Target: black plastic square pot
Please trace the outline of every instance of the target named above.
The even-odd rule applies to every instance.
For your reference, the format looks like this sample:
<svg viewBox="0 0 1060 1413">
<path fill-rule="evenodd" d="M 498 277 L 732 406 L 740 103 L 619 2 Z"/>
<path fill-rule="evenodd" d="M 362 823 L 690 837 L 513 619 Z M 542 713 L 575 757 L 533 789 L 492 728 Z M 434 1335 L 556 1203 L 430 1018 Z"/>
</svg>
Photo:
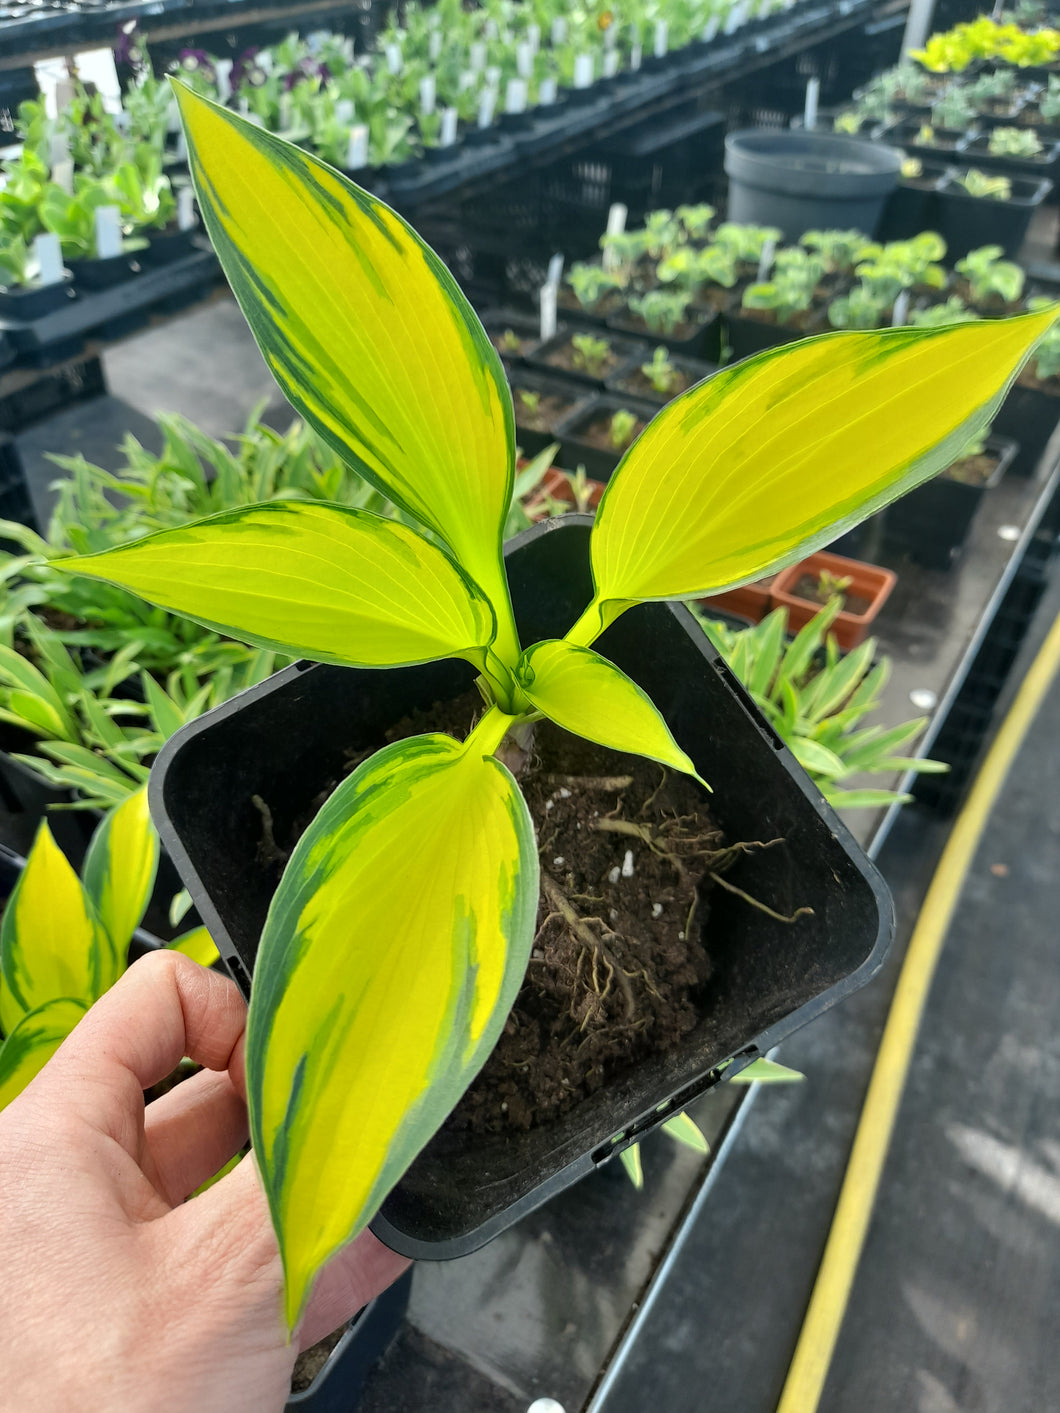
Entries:
<svg viewBox="0 0 1060 1413">
<path fill-rule="evenodd" d="M 630 398 L 605 395 L 595 397 L 582 404 L 556 428 L 560 447 L 555 463 L 565 470 L 576 471 L 581 465 L 591 479 L 606 483 L 614 471 L 628 447 L 617 449 L 599 446 L 584 435 L 595 421 L 611 418 L 618 411 L 627 411 L 635 415 L 646 426 L 658 410 L 656 406 Z"/>
<path fill-rule="evenodd" d="M 559 429 L 567 420 L 589 405 L 595 395 L 585 386 L 556 377 L 550 378 L 526 367 L 516 366 L 509 372 L 509 383 L 512 389 L 515 414 L 516 444 L 527 458 L 535 456 L 547 446 L 560 440 Z M 542 429 L 527 425 L 519 396 L 520 389 L 563 401 L 567 406 L 555 416 L 548 428 Z"/>
<path fill-rule="evenodd" d="M 718 314 L 699 311 L 688 325 L 669 335 L 652 331 L 639 319 L 626 312 L 608 319 L 607 324 L 608 329 L 649 342 L 652 347 L 661 345 L 685 357 L 715 361 L 720 357 L 721 341 L 721 326 Z"/>
<path fill-rule="evenodd" d="M 1019 450 L 1017 442 L 993 436 L 986 441 L 986 450 L 997 457 L 997 463 L 988 481 L 981 484 L 970 484 L 939 475 L 919 486 L 887 507 L 885 514 L 885 538 L 892 547 L 906 553 L 916 562 L 928 568 L 946 570 L 954 564 L 960 555 L 985 494 L 998 485 Z"/>
<path fill-rule="evenodd" d="M 950 171 L 938 185 L 936 221 L 919 229 L 937 229 L 947 242 L 947 258 L 950 265 L 967 255 L 970 250 L 993 244 L 1002 246 L 1006 259 L 1016 259 L 1035 211 L 1052 190 L 1052 182 L 1045 178 L 1011 178 L 1011 196 L 1004 200 L 972 196 L 957 182 L 957 172 Z"/>
<path fill-rule="evenodd" d="M 732 360 L 737 361 L 763 351 L 797 341 L 801 338 L 807 336 L 804 332 L 755 319 L 736 313 L 726 315 L 725 321 L 728 341 L 732 351 Z"/>
<path fill-rule="evenodd" d="M 523 362 L 541 346 L 540 323 L 531 315 L 501 308 L 484 310 L 480 315 L 480 321 L 501 357 L 510 362 Z M 520 345 L 518 349 L 511 350 L 500 347 L 498 341 L 508 330 L 516 335 Z"/>
<path fill-rule="evenodd" d="M 1038 156 L 1025 158 L 993 155 L 989 152 L 989 134 L 971 134 L 959 147 L 962 159 L 977 167 L 1009 176 L 1020 175 L 1040 177 L 1054 171 L 1060 158 L 1060 143 L 1048 144 Z"/>
<path fill-rule="evenodd" d="M 618 1078 L 561 1120 L 528 1132 L 471 1138 L 440 1131 L 388 1198 L 372 1229 L 389 1246 L 415 1257 L 449 1258 L 471 1252 L 722 1080 L 719 1067 L 731 1059 L 738 1069 L 870 979 L 882 964 L 895 926 L 888 889 L 846 829 L 762 718 L 686 609 L 655 603 L 634 608 L 609 629 L 597 645 L 651 696 L 713 790 L 710 809 L 732 841 L 784 837 L 786 844 L 741 864 L 733 879 L 778 910 L 810 905 L 814 914 L 786 927 L 725 892 L 711 895 L 709 946 L 713 969 L 698 1026 L 676 1047 Z M 258 793 L 283 820 L 306 810 L 325 783 L 340 775 L 348 752 L 381 747 L 388 726 L 410 712 L 467 691 L 475 673 L 466 663 L 448 662 L 386 672 L 295 665 L 186 727 L 164 746 L 151 777 L 152 810 L 160 832 L 225 959 L 246 990 L 270 899 L 255 859 L 261 823 L 251 797 Z M 528 643 L 566 633 L 590 598 L 589 517 L 569 516 L 531 528 L 507 547 L 508 574 L 522 640 Z"/>
<path fill-rule="evenodd" d="M 64 279 L 54 284 L 46 285 L 33 284 L 0 290 L 0 319 L 18 322 L 31 322 L 54 312 L 62 307 L 75 296 L 72 278 L 68 271 Z"/>
<path fill-rule="evenodd" d="M 309 1388 L 291 1395 L 285 1406 L 285 1413 L 353 1413 L 370 1372 L 386 1352 L 403 1322 L 408 1304 L 413 1271 L 408 1270 L 355 1316 Z"/>
<path fill-rule="evenodd" d="M 996 434 L 1018 441 L 1019 450 L 1010 467 L 1011 474 L 1024 477 L 1034 476 L 1038 469 L 1042 455 L 1060 420 L 1060 395 L 1055 395 L 1038 388 L 1015 383 L 993 420 L 993 429 Z"/>
<path fill-rule="evenodd" d="M 939 184 L 949 169 L 943 165 L 923 163 L 921 178 L 900 178 L 897 185 L 887 198 L 877 237 L 882 242 L 909 239 L 923 231 L 936 229 L 939 203 L 938 192 Z"/>
</svg>

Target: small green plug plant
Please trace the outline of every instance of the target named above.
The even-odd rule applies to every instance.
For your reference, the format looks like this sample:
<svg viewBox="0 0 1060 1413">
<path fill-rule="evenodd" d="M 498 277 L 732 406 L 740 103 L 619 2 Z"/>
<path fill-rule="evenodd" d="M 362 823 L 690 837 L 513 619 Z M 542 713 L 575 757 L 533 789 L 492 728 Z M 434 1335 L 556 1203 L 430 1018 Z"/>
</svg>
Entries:
<svg viewBox="0 0 1060 1413">
<path fill-rule="evenodd" d="M 867 330 L 879 328 L 884 324 L 890 301 L 874 287 L 862 280 L 855 284 L 847 294 L 830 301 L 828 308 L 828 316 L 831 326 L 836 329 L 854 329 Z"/>
<path fill-rule="evenodd" d="M 596 379 L 602 378 L 607 371 L 612 359 L 611 343 L 606 339 L 587 334 L 578 334 L 571 337 L 572 357 L 573 366 L 578 370 Z"/>
<path fill-rule="evenodd" d="M 967 90 L 959 88 L 952 88 L 932 105 L 932 122 L 935 127 L 951 131 L 963 131 L 972 126 L 977 115 L 977 109 Z"/>
<path fill-rule="evenodd" d="M 824 272 L 824 261 L 796 247 L 778 252 L 772 280 L 750 284 L 743 294 L 742 307 L 747 310 L 760 310 L 772 312 L 778 324 L 789 325 L 798 315 L 807 311 L 812 307 L 818 284 Z"/>
<path fill-rule="evenodd" d="M 569 269 L 567 275 L 567 283 L 581 307 L 589 311 L 594 310 L 607 295 L 623 288 L 623 281 L 617 272 L 592 263 L 575 263 Z"/>
<path fill-rule="evenodd" d="M 1038 103 L 1038 110 L 1044 123 L 1054 125 L 1060 122 L 1060 77 L 1050 74 L 1046 91 L 1039 96 Z"/>
<path fill-rule="evenodd" d="M 1009 127 L 996 127 L 991 134 L 988 145 L 988 151 L 993 156 L 1028 160 L 1042 155 L 1043 149 L 1040 139 L 1032 129 Z"/>
<path fill-rule="evenodd" d="M 630 445 L 636 432 L 638 420 L 635 414 L 625 409 L 620 409 L 614 413 L 610 420 L 608 428 L 608 438 L 613 451 L 623 451 Z"/>
<path fill-rule="evenodd" d="M 876 247 L 863 233 L 855 230 L 808 230 L 800 238 L 800 244 L 816 255 L 823 262 L 823 273 L 845 273 L 850 271 Z"/>
<path fill-rule="evenodd" d="M 655 392 L 661 396 L 669 395 L 677 389 L 680 378 L 680 374 L 671 361 L 669 351 L 664 347 L 657 347 L 654 351 L 651 361 L 640 366 L 640 371 L 651 384 Z"/>
<path fill-rule="evenodd" d="M 845 600 L 846 593 L 853 584 L 853 579 L 849 576 L 834 574 L 827 569 L 822 569 L 818 575 L 816 584 L 813 592 L 816 599 L 822 604 L 826 604 L 837 598 L 841 605 Z"/>
<path fill-rule="evenodd" d="M 685 236 L 690 240 L 698 242 L 707 240 L 710 224 L 716 214 L 715 207 L 705 203 L 693 205 L 681 205 L 675 209 L 674 214 Z"/>
<path fill-rule="evenodd" d="M 714 233 L 713 244 L 721 249 L 739 266 L 757 268 L 767 245 L 776 246 L 783 236 L 779 228 L 727 222 L 719 225 Z"/>
<path fill-rule="evenodd" d="M 1060 377 L 1060 331 L 1055 324 L 1043 336 L 1036 347 L 1032 365 L 1036 377 L 1043 381 Z M 1042 297 L 1033 297 L 1028 302 L 1028 308 L 1035 313 L 1043 311 L 1049 306 L 1049 301 Z"/>
<path fill-rule="evenodd" d="M 539 409 L 541 401 L 541 393 L 521 388 L 516 394 L 520 409 L 530 416 L 535 416 Z"/>
<path fill-rule="evenodd" d="M 984 111 L 1000 106 L 1010 106 L 1016 94 L 1017 80 L 1015 72 L 1010 69 L 998 68 L 994 72 L 982 74 L 967 90 L 967 98 L 977 111 Z"/>
<path fill-rule="evenodd" d="M 521 352 L 522 341 L 519 335 L 509 328 L 502 332 L 498 339 L 499 351 L 503 354 L 517 355 Z"/>
<path fill-rule="evenodd" d="M 974 321 L 981 316 L 968 309 L 961 297 L 953 295 L 940 304 L 911 311 L 909 322 L 914 327 L 939 327 L 957 323 Z"/>
<path fill-rule="evenodd" d="M 0 1110 L 27 1086 L 95 1001 L 118 980 L 126 968 L 128 949 L 152 894 L 158 865 L 159 845 L 147 808 L 146 788 L 142 788 L 103 818 L 92 836 L 81 880 L 56 844 L 47 822 L 42 822 L 24 868 L 4 907 L 0 936 Z M 207 966 L 218 958 L 206 929 L 199 926 L 169 945 Z"/>
<path fill-rule="evenodd" d="M 788 617 L 786 608 L 777 608 L 752 629 L 735 629 L 694 609 L 706 632 L 781 739 L 785 742 L 831 804 L 838 808 L 879 808 L 911 798 L 892 790 L 852 783 L 865 775 L 892 775 L 899 772 L 940 773 L 948 769 L 944 764 L 899 754 L 926 728 L 928 718 L 918 718 L 892 728 L 864 724 L 878 709 L 891 669 L 890 659 L 877 657 L 877 643 L 871 638 L 843 657 L 829 631 L 842 605 L 835 598 L 787 641 Z"/>
<path fill-rule="evenodd" d="M 981 199 L 1008 201 L 1012 193 L 1011 180 L 1003 175 L 989 174 L 975 168 L 957 175 L 955 180 L 969 195 Z"/>
<path fill-rule="evenodd" d="M 967 279 L 972 303 L 985 308 L 996 303 L 1014 305 L 1022 295 L 1025 278 L 1022 268 L 1014 263 L 1003 259 L 1003 247 L 996 245 L 988 245 L 969 252 L 967 256 L 956 262 L 955 271 Z"/>
<path fill-rule="evenodd" d="M 611 749 L 635 752 L 699 780 L 700 774 L 649 697 L 592 645 L 629 607 L 647 600 L 694 599 L 780 570 L 938 471 L 992 415 L 1054 312 L 934 330 L 907 329 L 806 340 L 728 367 L 664 408 L 632 445 L 608 483 L 590 534 L 592 598 L 564 637 L 522 645 L 515 622 L 501 548 L 516 470 L 512 403 L 498 355 L 449 272 L 396 213 L 312 157 L 217 105 L 178 89 L 203 222 L 267 361 L 297 411 L 421 528 L 335 505 L 290 500 L 245 507 L 64 563 L 62 571 L 112 583 L 261 648 L 340 665 L 379 669 L 454 657 L 474 664 L 485 710 L 465 741 L 437 733 L 388 744 L 341 781 L 295 847 L 271 904 L 255 961 L 247 1034 L 248 1099 L 253 1147 L 284 1262 L 286 1322 L 295 1328 L 321 1266 L 365 1226 L 487 1059 L 518 992 L 536 934 L 540 881 L 532 820 L 514 773 L 540 716 Z"/>
<path fill-rule="evenodd" d="M 688 300 L 683 291 L 657 288 L 640 295 L 631 297 L 628 302 L 630 311 L 641 320 L 650 332 L 657 335 L 674 335 L 686 321 L 688 314 Z"/>
</svg>

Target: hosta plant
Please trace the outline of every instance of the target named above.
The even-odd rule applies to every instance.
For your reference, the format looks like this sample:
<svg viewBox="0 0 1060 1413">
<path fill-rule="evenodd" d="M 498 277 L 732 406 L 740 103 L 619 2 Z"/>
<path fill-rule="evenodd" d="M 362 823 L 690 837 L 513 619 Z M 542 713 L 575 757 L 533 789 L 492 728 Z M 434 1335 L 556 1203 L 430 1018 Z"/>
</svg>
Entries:
<svg viewBox="0 0 1060 1413">
<path fill-rule="evenodd" d="M 466 740 L 426 734 L 385 746 L 339 783 L 295 847 L 271 904 L 255 963 L 246 1048 L 252 1144 L 284 1258 L 287 1320 L 295 1325 L 320 1266 L 371 1219 L 394 1184 L 453 1107 L 494 1046 L 523 978 L 536 928 L 539 874 L 531 817 L 513 773 L 540 716 L 609 748 L 635 752 L 695 777 L 695 767 L 650 699 L 592 645 L 615 619 L 641 601 L 697 598 L 788 565 L 945 466 L 994 411 L 1052 313 L 964 326 L 811 339 L 728 368 L 669 404 L 639 436 L 608 484 L 591 535 L 592 598 L 563 639 L 521 644 L 500 551 L 515 469 L 513 406 L 498 355 L 446 268 L 394 211 L 311 157 L 210 102 L 180 90 L 191 166 L 206 227 L 268 363 L 295 409 L 423 530 L 351 508 L 291 501 L 239 509 L 65 564 L 68 572 L 108 580 L 254 644 L 329 663 L 379 669 L 455 656 L 475 665 L 484 711 Z"/>
<path fill-rule="evenodd" d="M 1011 196 L 1011 180 L 1004 176 L 985 173 L 975 167 L 963 173 L 959 173 L 955 178 L 956 183 L 962 187 L 968 195 L 982 199 L 1009 200 Z"/>
<path fill-rule="evenodd" d="M 989 153 L 994 156 L 1022 159 L 1038 158 L 1044 150 L 1038 136 L 1032 129 L 1008 127 L 997 127 L 991 134 L 988 146 Z"/>
<path fill-rule="evenodd" d="M 955 264 L 956 271 L 967 279 L 972 302 L 984 308 L 992 304 L 1012 305 L 1021 298 L 1025 279 L 1024 271 L 1019 265 L 1003 259 L 1003 248 L 998 245 L 988 245 L 971 251 Z"/>
<path fill-rule="evenodd" d="M 129 947 L 151 895 L 158 864 L 159 843 L 149 817 L 145 786 L 104 817 L 93 835 L 80 878 L 54 841 L 47 822 L 42 822 L 24 868 L 5 904 L 0 933 L 0 1109 L 17 1097 L 90 1007 L 125 971 Z M 207 966 L 218 956 L 205 928 L 197 927 L 169 945 Z"/>
</svg>

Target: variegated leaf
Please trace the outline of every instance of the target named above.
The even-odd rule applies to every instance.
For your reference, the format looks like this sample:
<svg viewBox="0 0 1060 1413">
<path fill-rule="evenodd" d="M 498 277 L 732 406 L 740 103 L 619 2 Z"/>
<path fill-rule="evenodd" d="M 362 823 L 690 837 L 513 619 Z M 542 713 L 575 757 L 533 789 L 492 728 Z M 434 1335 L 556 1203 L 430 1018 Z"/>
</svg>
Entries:
<svg viewBox="0 0 1060 1413">
<path fill-rule="evenodd" d="M 317 1272 L 330 1256 L 366 1225 L 408 1165 L 443 1121 L 492 1049 L 519 988 L 528 958 L 538 903 L 538 865 L 533 829 L 525 802 L 508 772 L 474 733 L 463 746 L 444 734 L 415 737 L 382 749 L 337 788 L 297 845 L 269 911 L 254 974 L 247 1043 L 248 1091 L 253 1142 L 285 1264 L 287 1322 L 296 1323 Z"/>
<path fill-rule="evenodd" d="M 123 967 L 130 942 L 149 902 L 156 878 L 160 849 L 158 836 L 151 821 L 147 798 L 147 787 L 143 786 L 106 814 L 93 835 L 82 870 L 84 886 L 110 938 L 116 956 Z"/>
<path fill-rule="evenodd" d="M 86 1012 L 86 1007 L 76 1000 L 61 998 L 49 1002 L 24 1015 L 10 1032 L 0 1048 L 0 1110 L 16 1098 L 37 1074 Z"/>
</svg>

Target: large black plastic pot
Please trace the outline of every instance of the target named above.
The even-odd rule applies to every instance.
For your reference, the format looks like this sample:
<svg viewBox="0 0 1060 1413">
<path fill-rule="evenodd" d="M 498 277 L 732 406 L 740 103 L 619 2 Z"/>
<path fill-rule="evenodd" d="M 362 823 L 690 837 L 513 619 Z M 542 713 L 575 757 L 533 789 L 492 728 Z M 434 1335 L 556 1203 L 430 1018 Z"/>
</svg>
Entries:
<svg viewBox="0 0 1060 1413">
<path fill-rule="evenodd" d="M 887 198 L 882 218 L 877 229 L 877 238 L 881 241 L 906 240 L 923 231 L 936 229 L 939 203 L 938 190 L 940 182 L 949 169 L 943 165 L 924 162 L 922 166 L 922 175 L 916 178 L 902 178 Z"/>
<path fill-rule="evenodd" d="M 408 1306 L 412 1275 L 410 1269 L 355 1316 L 309 1388 L 291 1395 L 286 1404 L 285 1413 L 352 1413 L 370 1373 L 386 1351 L 400 1328 Z"/>
<path fill-rule="evenodd" d="M 779 911 L 809 905 L 814 913 L 787 927 L 722 891 L 711 894 L 708 942 L 712 966 L 698 1026 L 676 1048 L 619 1077 L 560 1120 L 525 1133 L 476 1137 L 440 1131 L 387 1199 L 372 1228 L 390 1247 L 414 1257 L 450 1258 L 468 1253 L 577 1180 L 723 1079 L 721 1066 L 739 1069 L 870 979 L 882 964 L 895 924 L 887 888 L 833 811 L 758 713 L 685 608 L 653 603 L 630 610 L 600 639 L 598 647 L 649 693 L 713 790 L 710 807 L 730 840 L 783 838 L 786 843 L 741 864 L 733 880 Z M 307 810 L 325 785 L 339 776 L 350 753 L 381 747 L 388 727 L 406 714 L 468 691 L 475 672 L 461 661 L 387 671 L 294 665 L 181 730 L 161 751 L 151 779 L 152 811 L 162 836 L 226 961 L 246 991 L 270 898 L 256 859 L 261 822 L 251 796 L 266 798 L 281 823 Z M 589 517 L 572 516 L 533 527 L 508 545 L 506 565 L 523 642 L 558 636 L 568 630 L 590 598 Z"/>
<path fill-rule="evenodd" d="M 955 172 L 949 172 L 937 188 L 937 221 L 930 227 L 938 230 L 947 243 L 947 257 L 950 264 L 967 255 L 970 250 L 993 244 L 1002 246 L 1006 258 L 1015 259 L 1023 243 L 1034 212 L 1052 191 L 1052 182 L 1045 178 L 1011 178 L 1011 196 L 1003 200 L 971 196 L 959 183 Z"/>
<path fill-rule="evenodd" d="M 880 220 L 885 200 L 896 184 L 903 154 L 883 144 L 829 133 L 748 129 L 729 134 L 725 140 L 725 171 L 729 178 L 729 219 L 736 222 L 779 226 L 787 240 L 796 239 L 809 229 L 858 229 L 872 236 Z"/>
<path fill-rule="evenodd" d="M 987 482 L 970 484 L 950 478 L 944 473 L 919 486 L 887 507 L 885 514 L 885 538 L 891 546 L 907 553 L 916 562 L 928 568 L 948 570 L 959 558 L 985 494 L 998 485 L 1018 452 L 1018 444 L 1008 439 L 991 436 L 986 443 L 986 451 L 997 458 L 995 467 Z"/>
</svg>

